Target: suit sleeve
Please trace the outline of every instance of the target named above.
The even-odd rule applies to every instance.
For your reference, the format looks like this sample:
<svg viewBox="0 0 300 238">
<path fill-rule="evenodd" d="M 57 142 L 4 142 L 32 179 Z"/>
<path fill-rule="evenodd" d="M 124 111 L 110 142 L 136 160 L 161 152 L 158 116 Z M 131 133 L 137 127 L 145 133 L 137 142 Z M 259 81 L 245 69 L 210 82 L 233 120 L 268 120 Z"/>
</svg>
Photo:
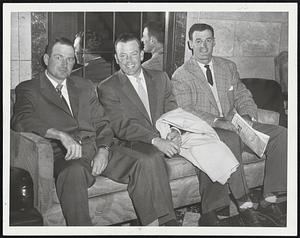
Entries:
<svg viewBox="0 0 300 238">
<path fill-rule="evenodd" d="M 97 147 L 101 146 L 102 145 L 110 146 L 112 142 L 113 136 L 113 132 L 111 128 L 110 127 L 110 123 L 109 119 L 107 115 L 105 115 L 104 109 L 100 103 L 99 100 L 96 89 L 93 87 L 91 90 L 91 96 L 90 100 L 91 110 L 91 116 L 92 122 L 94 126 L 96 129 L 96 143 Z"/>
<path fill-rule="evenodd" d="M 164 110 L 165 114 L 167 112 L 175 109 L 178 108 L 177 102 L 173 92 L 172 87 L 173 87 L 169 78 L 167 74 L 164 72 L 165 85 L 164 98 Z"/>
<path fill-rule="evenodd" d="M 257 106 L 254 101 L 251 93 L 241 81 L 235 63 L 230 64 L 230 69 L 232 73 L 233 77 L 232 77 L 234 88 L 234 106 L 237 111 L 240 115 L 248 115 L 252 118 L 258 119 L 257 118 Z"/>
<path fill-rule="evenodd" d="M 47 131 L 50 127 L 48 124 L 40 120 L 37 114 L 36 109 L 37 108 L 36 104 L 37 102 L 35 89 L 24 84 L 20 84 L 15 88 L 16 96 L 16 101 L 14 107 L 14 112 L 11 123 L 13 130 L 21 132 L 31 132 L 39 135 L 44 137 Z"/>
<path fill-rule="evenodd" d="M 118 138 L 122 140 L 133 141 L 139 141 L 147 143 L 151 143 L 151 140 L 156 137 L 159 137 L 159 133 L 149 130 L 140 124 L 136 118 L 128 118 L 126 113 L 126 109 L 122 105 L 120 99 L 116 93 L 117 91 L 110 87 L 105 84 L 100 84 L 98 87 L 98 94 L 101 102 L 104 107 L 106 112 L 111 120 L 111 126 L 115 134 Z"/>
<path fill-rule="evenodd" d="M 173 86 L 173 91 L 177 101 L 178 105 L 185 110 L 197 116 L 208 123 L 210 125 L 212 125 L 214 120 L 216 116 L 210 113 L 203 111 L 197 106 L 195 102 L 197 100 L 193 99 L 196 97 L 195 92 L 189 82 L 185 80 L 186 75 L 179 72 L 175 72 L 172 77 L 171 81 Z"/>
</svg>

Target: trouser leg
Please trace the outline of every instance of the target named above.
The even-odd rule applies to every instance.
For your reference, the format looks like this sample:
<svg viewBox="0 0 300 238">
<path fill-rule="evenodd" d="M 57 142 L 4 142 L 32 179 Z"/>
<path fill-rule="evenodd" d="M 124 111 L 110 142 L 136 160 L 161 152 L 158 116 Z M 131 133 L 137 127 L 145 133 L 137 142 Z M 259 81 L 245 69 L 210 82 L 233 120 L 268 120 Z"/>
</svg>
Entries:
<svg viewBox="0 0 300 238">
<path fill-rule="evenodd" d="M 237 199 L 245 196 L 250 193 L 249 192 L 249 191 L 245 177 L 245 175 L 242 160 L 242 142 L 239 136 L 234 132 L 228 130 L 218 129 L 219 128 L 215 129 L 221 141 L 223 141 L 230 149 L 240 164 L 235 172 L 231 174 L 230 179 L 229 177 L 228 183 L 230 190 L 233 196 Z"/>
<path fill-rule="evenodd" d="M 79 159 L 75 160 L 66 161 L 64 158 L 66 152 L 59 146 L 52 144 L 54 152 L 54 172 L 56 184 L 56 189 L 58 197 L 67 225 L 92 225 L 92 223 L 89 215 L 88 198 L 88 193 L 87 189 L 94 183 L 95 179 L 91 174 L 90 159 L 84 158 Z"/>
<path fill-rule="evenodd" d="M 166 166 L 163 154 L 159 152 L 156 148 L 151 145 L 143 143 L 138 143 L 130 148 L 115 146 L 112 147 L 112 156 L 107 167 L 103 173 L 103 175 L 118 182 L 127 183 L 129 195 L 132 201 L 138 216 L 141 221 L 142 225 L 146 225 L 157 219 L 158 219 L 160 224 L 175 218 L 171 192 Z"/>
<path fill-rule="evenodd" d="M 201 197 L 201 206 L 202 214 L 204 214 L 222 207 L 227 206 L 230 204 L 230 200 L 228 194 L 228 188 L 227 184 L 223 185 L 217 182 L 212 182 L 210 178 L 203 172 L 201 170 L 197 169 L 197 173 L 199 181 L 199 189 Z"/>
<path fill-rule="evenodd" d="M 236 133 L 226 130 L 215 128 L 216 131 L 221 141 L 223 141 L 230 149 L 238 160 L 240 164 L 236 171 L 230 177 L 227 184 L 223 185 L 217 182 L 213 183 L 207 175 L 201 171 L 198 171 L 201 199 L 202 213 L 206 213 L 213 210 L 229 205 L 230 201 L 228 187 L 235 199 L 242 199 L 241 203 L 242 202 L 248 200 L 248 195 L 249 191 L 248 187 L 246 183 L 242 161 L 242 146 L 241 141 L 239 137 Z"/>
<path fill-rule="evenodd" d="M 287 192 L 287 132 L 286 128 L 279 126 L 267 124 L 258 123 L 254 123 L 253 128 L 266 134 L 270 136 L 270 138 L 265 152 L 266 156 L 265 167 L 264 190 L 264 194 L 275 192 Z"/>
</svg>

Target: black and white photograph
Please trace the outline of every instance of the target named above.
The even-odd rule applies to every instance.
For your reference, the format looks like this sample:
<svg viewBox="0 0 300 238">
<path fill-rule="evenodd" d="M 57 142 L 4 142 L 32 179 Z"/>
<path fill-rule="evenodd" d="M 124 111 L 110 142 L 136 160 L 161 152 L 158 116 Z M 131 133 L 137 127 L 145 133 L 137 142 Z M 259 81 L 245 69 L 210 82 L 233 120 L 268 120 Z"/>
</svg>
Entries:
<svg viewBox="0 0 300 238">
<path fill-rule="evenodd" d="M 192 236 L 215 235 L 256 235 L 289 236 L 297 234 L 297 73 L 297 16 L 297 3 L 119 3 L 3 3 L 3 139 L 3 206 L 3 235 L 43 236 L 48 235 L 153 235 L 188 235 Z"/>
</svg>

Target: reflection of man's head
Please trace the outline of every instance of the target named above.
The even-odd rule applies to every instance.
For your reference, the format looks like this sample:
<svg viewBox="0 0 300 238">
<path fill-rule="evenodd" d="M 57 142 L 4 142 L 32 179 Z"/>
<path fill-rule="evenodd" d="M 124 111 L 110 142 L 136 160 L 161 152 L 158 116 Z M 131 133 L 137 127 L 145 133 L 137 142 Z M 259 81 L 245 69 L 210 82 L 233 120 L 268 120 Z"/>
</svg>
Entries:
<svg viewBox="0 0 300 238">
<path fill-rule="evenodd" d="M 93 32 L 89 30 L 84 33 L 85 32 L 78 32 L 75 37 L 74 42 L 75 53 L 77 61 L 79 64 L 83 64 L 85 59 L 87 62 L 88 60 L 84 58 L 86 58 L 87 54 L 97 54 L 100 49 L 102 42 L 100 38 L 96 32 Z"/>
</svg>

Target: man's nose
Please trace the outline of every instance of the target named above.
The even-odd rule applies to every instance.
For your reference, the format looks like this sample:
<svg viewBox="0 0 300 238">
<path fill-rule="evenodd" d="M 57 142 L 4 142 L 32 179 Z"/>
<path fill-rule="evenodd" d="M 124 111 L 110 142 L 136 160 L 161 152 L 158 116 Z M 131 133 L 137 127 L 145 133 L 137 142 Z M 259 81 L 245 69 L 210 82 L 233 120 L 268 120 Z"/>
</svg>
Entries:
<svg viewBox="0 0 300 238">
<path fill-rule="evenodd" d="M 68 62 L 67 64 L 67 59 L 64 59 L 64 57 L 61 61 L 61 66 L 67 66 Z"/>
<path fill-rule="evenodd" d="M 200 43 L 200 47 L 207 47 L 206 41 L 201 41 Z"/>
</svg>

